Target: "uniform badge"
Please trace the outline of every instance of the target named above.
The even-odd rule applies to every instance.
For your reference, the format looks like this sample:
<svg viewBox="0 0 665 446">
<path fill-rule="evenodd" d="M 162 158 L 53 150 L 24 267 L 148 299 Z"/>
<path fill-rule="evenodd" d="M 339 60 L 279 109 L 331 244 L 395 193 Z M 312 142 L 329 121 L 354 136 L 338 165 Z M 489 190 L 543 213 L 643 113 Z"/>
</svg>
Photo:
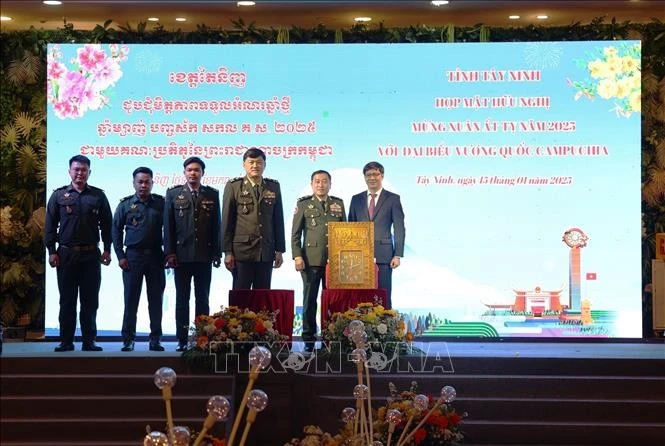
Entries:
<svg viewBox="0 0 665 446">
<path fill-rule="evenodd" d="M 71 214 L 72 212 L 72 207 L 70 206 L 66 206 L 66 210 L 67 214 Z"/>
<path fill-rule="evenodd" d="M 315 219 L 313 217 L 311 221 L 311 226 L 316 226 L 317 224 Z"/>
<path fill-rule="evenodd" d="M 243 190 L 241 194 L 243 196 L 247 196 L 249 195 L 249 191 L 245 190 Z"/>
<path fill-rule="evenodd" d="M 242 211 L 245 215 L 246 214 L 248 213 L 248 209 L 246 205 L 243 205 Z"/>
<path fill-rule="evenodd" d="M 136 204 L 132 204 L 130 207 L 130 209 L 134 210 L 134 208 L 135 210 L 137 206 Z"/>
<path fill-rule="evenodd" d="M 65 198 L 69 198 L 70 194 L 71 193 L 66 192 L 68 193 L 66 193 L 63 195 Z"/>
<path fill-rule="evenodd" d="M 179 194 L 177 198 L 181 200 L 183 200 L 185 198 L 184 195 L 181 194 L 180 196 Z"/>
<path fill-rule="evenodd" d="M 308 209 L 312 209 L 315 207 L 311 204 L 309 204 L 308 207 Z"/>
<path fill-rule="evenodd" d="M 184 210 L 180 209 L 179 216 L 182 217 L 183 217 L 184 213 L 183 215 L 183 211 Z"/>
<path fill-rule="evenodd" d="M 137 226 L 138 223 L 136 219 L 134 218 L 132 222 L 133 225 L 136 226 Z"/>
</svg>

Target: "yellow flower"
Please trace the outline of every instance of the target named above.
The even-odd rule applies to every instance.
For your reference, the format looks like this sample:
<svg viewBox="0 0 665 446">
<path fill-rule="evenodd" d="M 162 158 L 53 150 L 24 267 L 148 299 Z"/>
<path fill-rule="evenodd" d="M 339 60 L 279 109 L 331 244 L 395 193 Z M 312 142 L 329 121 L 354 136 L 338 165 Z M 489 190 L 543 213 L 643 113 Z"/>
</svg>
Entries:
<svg viewBox="0 0 665 446">
<path fill-rule="evenodd" d="M 631 95 L 629 99 L 629 105 L 631 110 L 635 112 L 641 112 L 641 91 L 637 90 L 639 91 L 636 91 L 632 94 Z"/>
<path fill-rule="evenodd" d="M 618 54 L 618 51 L 616 47 L 605 47 L 603 51 L 604 55 L 609 58 Z"/>
<path fill-rule="evenodd" d="M 608 99 L 616 96 L 618 89 L 616 81 L 613 79 L 604 79 L 599 82 L 598 87 L 598 94 L 601 98 Z"/>
<path fill-rule="evenodd" d="M 240 323 L 240 321 L 239 320 L 235 318 L 231 318 L 228 323 L 229 327 L 237 327 Z"/>
<path fill-rule="evenodd" d="M 632 57 L 628 56 L 621 57 L 622 68 L 622 72 L 626 74 L 632 74 L 640 70 L 640 62 L 636 59 Z"/>
<path fill-rule="evenodd" d="M 592 78 L 596 78 L 596 79 L 609 77 L 610 75 L 609 68 L 607 64 L 599 59 L 594 60 L 589 62 L 587 66 L 588 69 Z"/>
<path fill-rule="evenodd" d="M 273 324 L 272 321 L 266 320 L 264 320 L 263 323 L 264 327 L 269 330 L 273 328 Z"/>
<path fill-rule="evenodd" d="M 251 311 L 246 311 L 240 315 L 241 318 L 248 319 L 256 319 L 257 316 L 255 312 Z"/>
</svg>

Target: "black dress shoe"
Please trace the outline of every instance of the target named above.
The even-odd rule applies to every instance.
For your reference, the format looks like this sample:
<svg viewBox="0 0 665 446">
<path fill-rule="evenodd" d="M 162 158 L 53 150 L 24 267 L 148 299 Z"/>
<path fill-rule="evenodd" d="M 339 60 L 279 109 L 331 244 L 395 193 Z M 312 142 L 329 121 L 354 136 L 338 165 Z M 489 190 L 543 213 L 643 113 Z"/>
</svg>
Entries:
<svg viewBox="0 0 665 446">
<path fill-rule="evenodd" d="M 307 353 L 312 353 L 314 349 L 315 345 L 315 342 L 306 342 L 305 344 L 304 351 Z"/>
<path fill-rule="evenodd" d="M 178 352 L 184 352 L 186 349 L 187 351 L 187 343 L 179 342 L 177 347 L 176 350 Z"/>
<path fill-rule="evenodd" d="M 59 345 L 54 348 L 54 352 L 59 352 L 74 351 L 74 344 L 70 342 L 61 342 Z"/>
<path fill-rule="evenodd" d="M 164 348 L 159 341 L 151 341 L 149 344 L 149 350 L 152 351 L 162 351 L 166 350 Z"/>
<path fill-rule="evenodd" d="M 103 351 L 102 347 L 96 345 L 94 341 L 89 341 L 91 342 L 83 342 L 82 347 L 82 351 Z"/>
<path fill-rule="evenodd" d="M 134 341 L 124 341 L 123 346 L 121 349 L 121 351 L 126 352 L 133 351 L 134 349 L 135 344 Z"/>
</svg>

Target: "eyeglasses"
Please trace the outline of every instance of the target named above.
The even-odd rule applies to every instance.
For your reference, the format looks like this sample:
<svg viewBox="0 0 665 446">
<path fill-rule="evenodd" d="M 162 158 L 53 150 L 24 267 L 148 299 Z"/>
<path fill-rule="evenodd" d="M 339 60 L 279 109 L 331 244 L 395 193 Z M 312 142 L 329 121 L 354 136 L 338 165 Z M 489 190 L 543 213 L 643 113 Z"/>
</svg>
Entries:
<svg viewBox="0 0 665 446">
<path fill-rule="evenodd" d="M 383 174 L 379 173 L 366 173 L 364 176 L 367 178 L 372 178 L 379 177 Z"/>
</svg>

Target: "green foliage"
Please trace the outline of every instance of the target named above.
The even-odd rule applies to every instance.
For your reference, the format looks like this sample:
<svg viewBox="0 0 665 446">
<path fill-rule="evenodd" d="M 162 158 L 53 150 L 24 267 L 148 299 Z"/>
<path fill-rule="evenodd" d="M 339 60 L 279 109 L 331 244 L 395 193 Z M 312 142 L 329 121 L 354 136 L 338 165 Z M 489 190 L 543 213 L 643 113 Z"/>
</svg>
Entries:
<svg viewBox="0 0 665 446">
<path fill-rule="evenodd" d="M 114 28 L 110 19 L 89 31 L 77 30 L 64 20 L 62 27 L 55 30 L 31 29 L 0 34 L 0 127 L 2 131 L 0 145 L 0 208 L 11 205 L 13 222 L 25 226 L 34 219 L 33 212 L 45 206 L 45 83 L 46 71 L 44 65 L 47 43 L 197 43 L 220 44 L 247 43 L 380 43 L 550 41 L 641 39 L 643 59 L 643 163 L 643 261 L 644 283 L 650 282 L 654 234 L 665 230 L 665 154 L 665 43 L 665 25 L 659 18 L 647 23 L 618 22 L 599 17 L 588 24 L 574 23 L 561 27 L 529 26 L 521 28 L 490 28 L 480 24 L 469 27 L 457 27 L 453 24 L 435 27 L 416 25 L 403 28 L 386 28 L 383 23 L 371 27 L 359 24 L 347 29 L 332 30 L 321 24 L 313 28 L 263 29 L 240 18 L 231 21 L 227 28 L 198 25 L 196 31 L 166 30 L 162 25 L 141 23 L 134 28 L 128 24 Z M 1 312 L 5 321 L 12 319 L 7 315 L 39 306 L 42 291 L 24 287 L 26 277 L 31 277 L 30 286 L 43 287 L 44 250 L 40 243 L 13 240 L 8 246 L 3 245 L 1 263 L 3 282 Z M 26 303 L 24 297 L 29 295 L 38 296 L 38 301 Z"/>
</svg>

